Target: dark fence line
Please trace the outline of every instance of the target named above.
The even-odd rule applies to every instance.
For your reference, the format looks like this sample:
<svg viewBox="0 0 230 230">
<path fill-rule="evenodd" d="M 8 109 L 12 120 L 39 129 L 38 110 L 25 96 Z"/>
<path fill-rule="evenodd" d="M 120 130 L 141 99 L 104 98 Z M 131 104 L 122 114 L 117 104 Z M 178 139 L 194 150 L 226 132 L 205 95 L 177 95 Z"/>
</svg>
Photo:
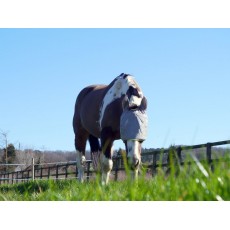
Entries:
<svg viewBox="0 0 230 230">
<path fill-rule="evenodd" d="M 54 180 L 63 179 L 72 179 L 77 178 L 78 175 L 76 163 L 75 161 L 62 163 L 53 163 L 38 165 L 33 164 L 33 160 L 31 166 L 26 169 L 21 171 L 4 173 L 0 174 L 0 184 L 8 183 L 15 184 L 13 183 L 25 182 L 31 180 L 54 179 Z M 151 171 L 152 176 L 156 175 L 158 167 L 169 167 L 169 160 L 159 163 L 157 160 L 157 155 L 168 154 L 174 149 L 176 156 L 179 160 L 179 165 L 184 165 L 182 157 L 182 151 L 193 150 L 195 149 L 206 148 L 206 159 L 202 160 L 209 163 L 211 169 L 214 170 L 214 163 L 223 160 L 221 159 L 212 159 L 212 147 L 230 144 L 230 140 L 225 141 L 215 142 L 210 143 L 188 146 L 176 146 L 171 148 L 163 149 L 159 149 L 149 152 L 142 152 L 142 162 L 146 158 L 152 163 L 147 164 L 147 168 Z M 112 173 L 114 180 L 118 180 L 119 172 L 124 172 L 125 170 L 123 159 L 124 158 L 120 155 L 112 158 L 114 163 Z M 88 160 L 86 163 L 85 175 L 88 180 L 94 176 L 96 176 L 92 166 L 92 161 Z M 195 163 L 192 161 L 185 163 L 189 164 Z"/>
</svg>

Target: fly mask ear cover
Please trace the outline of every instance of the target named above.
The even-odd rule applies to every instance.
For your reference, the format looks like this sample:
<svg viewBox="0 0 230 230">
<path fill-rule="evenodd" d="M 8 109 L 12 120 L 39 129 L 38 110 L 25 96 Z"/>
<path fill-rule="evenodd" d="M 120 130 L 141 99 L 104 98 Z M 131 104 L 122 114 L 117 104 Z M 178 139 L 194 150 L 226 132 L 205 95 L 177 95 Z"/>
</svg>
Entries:
<svg viewBox="0 0 230 230">
<path fill-rule="evenodd" d="M 128 140 L 138 140 L 143 141 L 147 138 L 147 134 L 148 118 L 145 110 L 131 110 L 125 109 L 121 116 L 120 123 L 120 131 L 121 139 L 125 141 Z"/>
</svg>

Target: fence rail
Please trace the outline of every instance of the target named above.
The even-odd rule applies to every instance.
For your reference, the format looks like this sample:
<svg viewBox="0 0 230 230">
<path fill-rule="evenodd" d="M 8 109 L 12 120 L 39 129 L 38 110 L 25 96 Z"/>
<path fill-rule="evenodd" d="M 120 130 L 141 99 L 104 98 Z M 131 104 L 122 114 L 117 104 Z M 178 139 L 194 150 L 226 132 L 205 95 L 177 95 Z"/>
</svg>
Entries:
<svg viewBox="0 0 230 230">
<path fill-rule="evenodd" d="M 9 172 L 0 174 L 0 184 L 9 183 L 16 183 L 23 182 L 31 180 L 48 179 L 52 179 L 56 180 L 61 179 L 73 179 L 78 177 L 76 161 L 66 162 L 62 162 L 39 164 L 34 164 L 33 158 L 32 161 L 31 166 L 25 170 L 13 172 Z M 188 146 L 175 146 L 174 149 L 179 160 L 180 165 L 184 164 L 182 157 L 182 151 L 192 150 L 196 149 L 205 148 L 206 150 L 206 157 L 205 161 L 209 164 L 212 170 L 214 170 L 214 161 L 221 161 L 221 159 L 212 159 L 212 147 L 230 144 L 230 140 L 225 141 L 215 142 L 210 143 Z M 169 167 L 169 161 L 159 163 L 157 160 L 157 155 L 165 154 L 169 154 L 171 148 L 165 149 L 160 149 L 149 152 L 142 152 L 142 159 L 147 158 L 145 157 L 151 158 L 151 163 L 146 166 L 151 171 L 151 175 L 154 176 L 157 172 L 157 168 L 160 166 L 165 167 Z M 113 165 L 112 175 L 114 178 L 114 180 L 118 180 L 119 172 L 124 172 L 125 168 L 124 165 L 123 158 L 121 155 L 113 158 L 114 166 Z M 85 175 L 88 180 L 95 175 L 92 165 L 91 159 L 86 161 Z M 189 164 L 193 164 L 192 160 L 191 162 L 186 162 Z"/>
</svg>

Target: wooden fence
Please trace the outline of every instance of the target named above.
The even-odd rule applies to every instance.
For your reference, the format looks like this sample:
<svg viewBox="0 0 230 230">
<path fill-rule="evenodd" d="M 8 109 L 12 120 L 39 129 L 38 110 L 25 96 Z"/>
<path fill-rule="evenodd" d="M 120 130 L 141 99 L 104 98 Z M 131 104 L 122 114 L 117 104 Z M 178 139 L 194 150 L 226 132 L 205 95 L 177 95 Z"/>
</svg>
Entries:
<svg viewBox="0 0 230 230">
<path fill-rule="evenodd" d="M 32 158 L 32 164 L 26 170 L 13 172 L 9 172 L 0 174 L 0 184 L 9 183 L 16 183 L 23 182 L 31 180 L 48 179 L 60 180 L 61 179 L 72 179 L 77 178 L 78 174 L 77 170 L 76 161 L 67 162 L 50 163 L 35 165 Z M 205 154 L 206 156 L 204 160 L 209 164 L 212 170 L 214 170 L 214 165 L 215 161 L 220 161 L 220 158 L 216 159 L 212 159 L 212 147 L 230 144 L 230 140 L 225 141 L 216 142 L 197 145 L 189 146 L 176 146 L 171 148 L 165 149 L 160 149 L 149 152 L 142 152 L 142 160 L 147 167 L 150 172 L 151 176 L 153 176 L 157 173 L 157 169 L 159 166 L 164 167 L 169 167 L 169 160 L 168 158 L 165 163 L 161 160 L 160 162 L 158 158 L 164 154 L 169 155 L 169 152 L 173 149 L 175 153 L 180 165 L 184 165 L 184 161 L 182 157 L 182 152 L 185 151 L 203 148 L 205 149 Z M 117 156 L 113 158 L 113 165 L 112 176 L 114 180 L 118 180 L 120 171 L 124 177 L 125 166 L 124 168 L 123 156 Z M 88 160 L 86 163 L 85 175 L 88 181 L 95 176 L 95 173 L 92 166 L 92 161 Z M 191 161 L 188 163 L 191 164 L 195 162 Z"/>
</svg>

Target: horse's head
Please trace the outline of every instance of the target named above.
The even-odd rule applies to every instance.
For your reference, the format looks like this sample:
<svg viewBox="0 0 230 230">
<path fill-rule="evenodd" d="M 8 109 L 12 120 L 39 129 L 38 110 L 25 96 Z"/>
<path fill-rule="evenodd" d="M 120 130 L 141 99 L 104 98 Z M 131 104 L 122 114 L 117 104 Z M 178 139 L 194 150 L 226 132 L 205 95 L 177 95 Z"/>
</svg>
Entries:
<svg viewBox="0 0 230 230">
<path fill-rule="evenodd" d="M 104 96 L 100 111 L 100 127 L 102 128 L 103 120 L 105 113 L 106 109 L 110 104 L 116 100 L 120 100 L 120 104 L 122 108 L 122 112 L 120 120 L 120 133 L 121 139 L 125 142 L 127 154 L 131 168 L 137 172 L 139 165 L 141 161 L 141 143 L 146 139 L 147 129 L 147 117 L 146 113 L 147 105 L 147 101 L 143 94 L 141 89 L 131 75 L 122 73 L 112 81 L 108 87 L 108 90 Z"/>
<path fill-rule="evenodd" d="M 121 139 L 125 142 L 128 161 L 129 164 L 131 168 L 135 173 L 137 177 L 138 168 L 141 162 L 141 146 L 143 141 L 147 138 L 148 118 L 146 113 L 147 105 L 147 101 L 145 97 L 144 96 L 140 105 L 134 109 L 132 107 L 130 108 L 128 104 L 127 99 L 124 99 L 123 104 L 123 112 L 121 116 L 120 125 L 120 129 Z"/>
<path fill-rule="evenodd" d="M 129 166 L 137 173 L 138 168 L 141 162 L 141 146 L 142 142 L 146 139 L 147 135 L 148 119 L 146 112 L 147 108 L 147 100 L 144 96 L 140 88 L 134 80 L 130 75 L 120 75 L 118 78 L 118 82 L 129 85 L 124 88 L 128 89 L 126 93 L 122 99 L 122 104 L 123 112 L 121 116 L 120 123 L 120 130 L 121 138 L 125 143 Z M 126 78 L 126 81 L 121 80 Z"/>
</svg>

